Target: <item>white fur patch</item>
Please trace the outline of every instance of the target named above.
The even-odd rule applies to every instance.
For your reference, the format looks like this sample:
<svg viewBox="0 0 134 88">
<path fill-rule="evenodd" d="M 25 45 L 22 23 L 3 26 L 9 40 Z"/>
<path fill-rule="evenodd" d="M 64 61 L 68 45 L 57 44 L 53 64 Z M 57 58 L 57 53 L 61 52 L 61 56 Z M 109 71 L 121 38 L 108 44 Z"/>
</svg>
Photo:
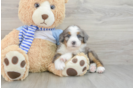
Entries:
<svg viewBox="0 0 134 88">
<path fill-rule="evenodd" d="M 54 23 L 55 19 L 53 12 L 51 11 L 50 4 L 48 1 L 46 1 L 42 3 L 34 12 L 32 18 L 35 24 L 41 26 L 48 27 L 52 25 Z M 42 17 L 42 15 L 44 14 L 48 15 L 48 17 L 45 21 Z M 41 23 L 45 22 L 45 24 L 43 24 Z"/>
<path fill-rule="evenodd" d="M 26 69 L 25 67 L 26 65 L 23 67 L 21 67 L 21 62 L 25 60 L 25 58 L 22 54 L 17 51 L 11 51 L 7 53 L 5 58 L 7 58 L 9 62 L 9 65 L 6 65 L 3 61 L 4 67 L 4 69 L 6 74 L 11 80 L 15 80 L 19 79 L 23 76 Z M 16 72 L 21 74 L 18 78 L 12 79 L 7 75 L 7 72 Z M 18 59 L 18 62 L 15 64 L 13 64 L 12 59 L 15 55 Z"/>
<path fill-rule="evenodd" d="M 67 32 L 70 32 L 70 37 L 69 37 L 67 42 L 67 46 L 63 43 L 61 43 L 60 48 L 58 48 L 57 52 L 63 54 L 68 53 L 72 52 L 70 53 L 77 54 L 83 52 L 85 52 L 86 43 L 83 44 L 81 40 L 80 41 L 77 35 L 78 32 L 80 32 L 80 30 L 78 26 L 73 26 L 75 25 L 71 26 L 67 29 L 66 28 Z M 73 41 L 75 41 L 75 45 L 72 44 Z M 76 47 L 73 47 L 74 46 Z"/>
<path fill-rule="evenodd" d="M 60 47 L 57 51 L 57 53 L 65 54 L 66 53 L 70 53 L 77 54 L 85 51 L 86 44 L 82 44 L 79 48 L 74 49 L 70 48 L 68 48 L 63 44 L 62 43 Z"/>
<path fill-rule="evenodd" d="M 105 70 L 105 68 L 103 67 L 98 67 L 97 70 L 98 73 L 103 73 Z"/>
<path fill-rule="evenodd" d="M 63 70 L 65 68 L 65 64 L 61 59 L 57 59 L 54 63 L 55 64 L 55 68 L 58 70 Z"/>
<path fill-rule="evenodd" d="M 78 38 L 77 35 L 78 31 L 79 33 L 79 28 L 76 26 L 70 26 L 68 29 L 71 35 L 67 42 L 67 47 L 70 48 L 70 47 L 73 48 L 72 45 L 73 47 L 72 43 L 73 41 L 76 42 L 74 49 L 76 46 L 76 48 L 80 47 L 82 43 L 81 42 Z"/>
<path fill-rule="evenodd" d="M 70 59 L 71 59 L 72 55 L 71 53 L 67 53 L 62 55 L 55 61 L 55 68 L 58 70 L 63 70 L 65 66 L 65 62 Z"/>
<path fill-rule="evenodd" d="M 74 62 L 70 61 L 66 64 L 66 67 L 65 64 L 62 63 L 65 61 L 71 59 L 72 55 L 71 56 L 66 54 L 67 53 L 77 54 L 83 52 L 85 52 L 86 42 L 84 45 L 82 42 L 78 37 L 77 34 L 78 36 L 78 32 L 80 32 L 79 27 L 77 26 L 70 26 L 67 30 L 67 32 L 70 32 L 70 37 L 66 38 L 68 40 L 67 42 L 67 46 L 63 43 L 61 43 L 59 49 L 58 47 L 57 53 L 59 53 L 63 55 L 57 59 L 55 62 L 55 68 L 59 70 L 63 70 L 63 73 L 66 77 L 67 75 L 66 71 L 68 68 L 72 68 L 76 70 L 78 74 L 76 75 L 79 75 L 83 73 L 83 69 L 85 70 L 87 66 L 87 62 L 85 57 L 80 56 L 76 56 L 76 57 L 78 61 L 77 63 L 72 63 Z M 84 60 L 85 63 L 84 66 L 80 66 L 80 61 L 83 60 Z M 72 46 L 72 42 L 75 41 L 75 45 L 73 44 Z M 62 60 L 59 60 L 60 59 Z"/>
</svg>

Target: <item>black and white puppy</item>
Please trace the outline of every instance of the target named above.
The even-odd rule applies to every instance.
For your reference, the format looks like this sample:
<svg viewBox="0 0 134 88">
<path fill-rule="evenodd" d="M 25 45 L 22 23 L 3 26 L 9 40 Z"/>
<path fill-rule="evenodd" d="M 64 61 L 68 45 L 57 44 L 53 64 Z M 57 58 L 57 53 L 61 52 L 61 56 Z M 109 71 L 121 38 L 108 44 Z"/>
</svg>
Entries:
<svg viewBox="0 0 134 88">
<path fill-rule="evenodd" d="M 87 43 L 89 36 L 79 27 L 75 25 L 73 25 L 68 27 L 67 27 L 60 36 L 59 42 L 60 40 L 60 45 L 58 47 L 57 52 L 55 56 L 53 61 L 55 65 L 55 68 L 58 70 L 63 70 L 65 66 L 65 62 L 74 56 L 79 53 L 83 53 L 82 52 L 86 54 L 88 55 L 86 56 L 88 56 L 91 63 L 90 66 L 90 72 L 95 72 L 95 71 L 99 72 L 100 73 L 104 72 L 105 69 L 95 53 L 88 48 L 86 43 Z M 97 71 L 96 67 L 97 65 L 98 70 L 99 71 Z"/>
</svg>

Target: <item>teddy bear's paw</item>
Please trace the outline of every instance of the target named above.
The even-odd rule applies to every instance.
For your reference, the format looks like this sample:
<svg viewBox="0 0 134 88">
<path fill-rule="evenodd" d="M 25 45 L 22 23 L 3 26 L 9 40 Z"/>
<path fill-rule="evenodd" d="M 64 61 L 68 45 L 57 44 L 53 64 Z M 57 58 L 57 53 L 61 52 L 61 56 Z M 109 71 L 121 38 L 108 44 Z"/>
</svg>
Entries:
<svg viewBox="0 0 134 88">
<path fill-rule="evenodd" d="M 89 71 L 92 73 L 96 71 L 96 64 L 95 63 L 91 63 L 89 67 Z"/>
<path fill-rule="evenodd" d="M 11 51 L 7 53 L 5 58 L 4 59 L 4 63 L 3 61 L 4 67 L 4 69 L 6 74 L 10 80 L 17 80 L 21 79 L 21 76 L 22 78 L 24 74 L 26 69 L 25 67 L 26 67 L 25 57 L 20 53 L 17 51 Z"/>
<path fill-rule="evenodd" d="M 66 63 L 65 69 L 62 71 L 62 75 L 65 76 L 77 76 L 84 75 L 87 71 L 87 70 L 89 67 L 88 62 L 86 58 L 87 57 L 81 56 L 75 56 L 75 57 L 71 59 L 67 62 Z"/>
<path fill-rule="evenodd" d="M 103 73 L 105 70 L 105 68 L 101 66 L 99 67 L 97 67 L 97 73 Z"/>
</svg>

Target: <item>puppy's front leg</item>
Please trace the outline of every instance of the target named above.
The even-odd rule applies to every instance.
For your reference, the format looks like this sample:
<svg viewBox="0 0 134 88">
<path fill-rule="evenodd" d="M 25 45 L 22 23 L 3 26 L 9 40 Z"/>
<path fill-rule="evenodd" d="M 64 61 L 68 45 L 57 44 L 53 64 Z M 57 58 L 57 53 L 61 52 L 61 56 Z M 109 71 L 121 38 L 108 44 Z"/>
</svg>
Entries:
<svg viewBox="0 0 134 88">
<path fill-rule="evenodd" d="M 54 61 L 55 67 L 57 70 L 63 70 L 65 67 L 65 62 L 70 59 L 72 58 L 72 53 L 67 53 L 62 55 Z"/>
<path fill-rule="evenodd" d="M 62 55 L 61 54 L 60 59 L 61 61 L 65 62 L 72 58 L 72 53 L 67 53 Z"/>
</svg>

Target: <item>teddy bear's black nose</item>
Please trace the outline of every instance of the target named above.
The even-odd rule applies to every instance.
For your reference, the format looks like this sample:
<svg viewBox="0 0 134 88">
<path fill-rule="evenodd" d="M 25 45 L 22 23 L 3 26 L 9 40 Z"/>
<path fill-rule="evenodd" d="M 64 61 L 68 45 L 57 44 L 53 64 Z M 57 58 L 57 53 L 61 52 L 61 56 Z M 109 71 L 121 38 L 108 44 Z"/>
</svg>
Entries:
<svg viewBox="0 0 134 88">
<path fill-rule="evenodd" d="M 43 14 L 42 17 L 45 21 L 48 17 L 48 15 L 47 14 Z"/>
</svg>

